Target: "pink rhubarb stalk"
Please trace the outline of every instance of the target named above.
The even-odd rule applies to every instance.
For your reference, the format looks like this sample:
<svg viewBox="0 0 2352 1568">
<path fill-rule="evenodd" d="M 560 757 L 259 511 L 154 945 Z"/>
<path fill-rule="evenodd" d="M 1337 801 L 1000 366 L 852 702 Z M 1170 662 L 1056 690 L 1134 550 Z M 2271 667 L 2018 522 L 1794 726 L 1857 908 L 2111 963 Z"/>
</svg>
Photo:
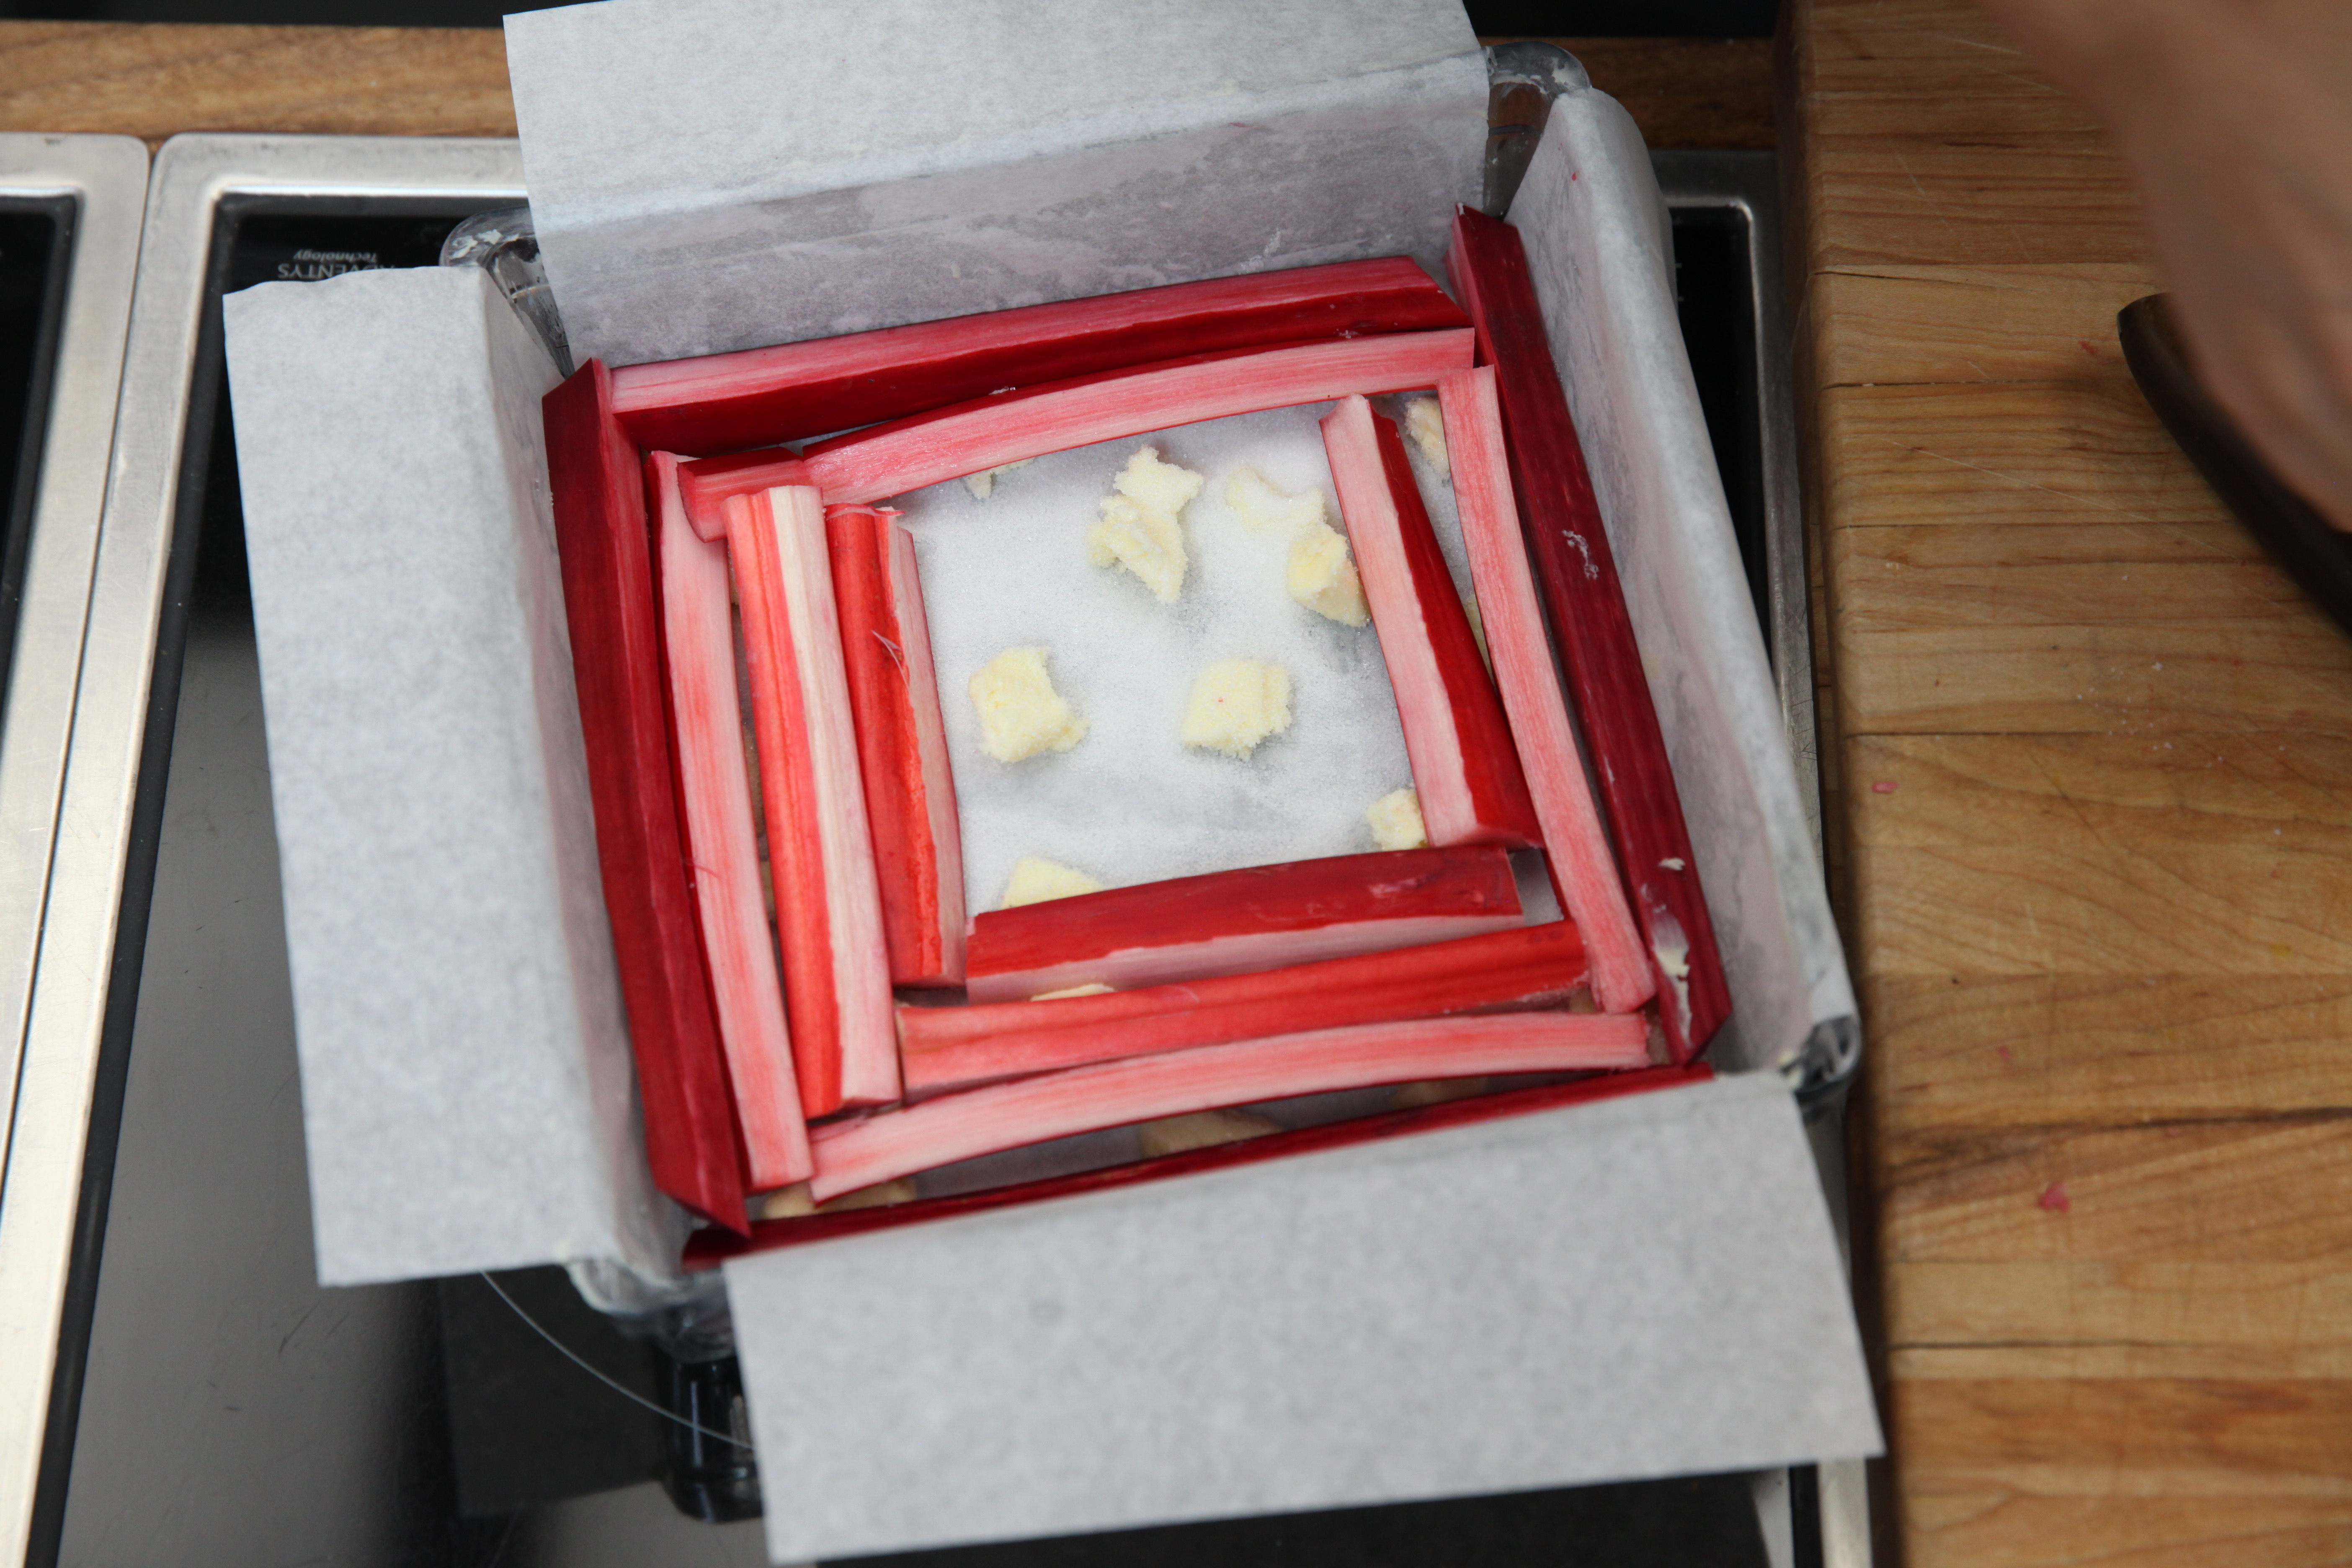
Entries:
<svg viewBox="0 0 2352 1568">
<path fill-rule="evenodd" d="M 752 1188 L 773 1188 L 805 1179 L 812 1170 L 775 954 L 761 888 L 737 681 L 732 610 L 725 548 L 700 541 L 688 524 L 677 487 L 675 456 L 657 452 L 647 458 L 647 479 L 655 500 L 664 635 L 683 816 L 714 1001 Z"/>
<path fill-rule="evenodd" d="M 828 502 L 871 502 L 1002 465 L 1079 447 L 1215 418 L 1348 396 L 1433 386 L 1442 376 L 1472 366 L 1471 333 L 1440 331 L 1307 344 L 1250 353 L 1211 356 L 1056 384 L 1029 387 L 814 445 L 801 455 Z"/>
<path fill-rule="evenodd" d="M 1244 973 L 1438 942 L 1519 926 L 1524 919 L 1506 851 L 1489 847 L 1459 847 L 1336 857 L 1221 872 L 1112 889 L 980 914 L 972 921 L 966 955 L 967 991 L 972 1002 L 1005 1002 L 1096 983 L 1122 990 Z"/>
<path fill-rule="evenodd" d="M 1655 976 L 1633 920 L 1588 778 L 1533 584 L 1509 474 L 1491 366 L 1441 380 L 1439 393 L 1457 508 L 1493 668 L 1561 903 L 1581 928 L 1591 956 L 1593 991 L 1601 1005 L 1609 1012 L 1633 1012 L 1655 994 Z"/>
<path fill-rule="evenodd" d="M 810 1191 L 819 1200 L 950 1163 L 1048 1140 L 1180 1114 L 1310 1094 L 1439 1078 L 1553 1071 L 1629 1069 L 1648 1065 L 1646 1020 L 1633 1015 L 1525 1013 L 1364 1025 L 1209 1047 L 1076 1068 L 946 1096 L 812 1131 L 816 1169 Z"/>
<path fill-rule="evenodd" d="M 687 1268 L 711 1268 L 731 1257 L 975 1214 L 1090 1192 L 1107 1191 L 1344 1147 L 1440 1131 L 1707 1081 L 1715 1075 L 1702 1063 L 1681 1067 L 1654 1067 L 1421 1105 L 1346 1121 L 1318 1124 L 1152 1158 L 1038 1180 L 890 1205 L 834 1211 L 755 1225 L 748 1239 L 710 1226 L 693 1233 L 685 1254 Z"/>
<path fill-rule="evenodd" d="M 1613 554 L 1545 330 L 1539 303 L 1518 234 L 1507 224 L 1463 208 L 1456 216 L 1448 268 L 1477 326 L 1481 357 L 1494 366 L 1513 480 L 1538 584 L 1549 614 L 1593 765 L 1621 871 L 1655 972 L 1662 1022 L 1675 1060 L 1689 1060 L 1727 1016 L 1730 1001 L 1675 779 L 1613 561 Z"/>
<path fill-rule="evenodd" d="M 740 1152 L 730 1110 L 727 1070 L 710 998 L 696 902 L 688 882 L 661 672 L 661 637 L 640 458 L 611 415 L 609 375 L 593 360 L 543 399 L 550 487 L 601 874 L 644 1112 L 647 1160 L 658 1190 L 719 1224 L 739 1229 L 747 1226 Z"/>
<path fill-rule="evenodd" d="M 912 538 L 896 521 L 897 512 L 856 506 L 829 507 L 825 518 L 835 590 L 893 984 L 913 987 L 962 984 L 966 911 L 956 799 Z"/>
<path fill-rule="evenodd" d="M 1539 830 L 1508 722 L 1481 657 L 1394 425 L 1374 416 L 1364 398 L 1353 395 L 1322 421 L 1327 455 L 1369 608 L 1392 685 L 1426 835 L 1433 846 L 1491 843 L 1522 846 L 1539 841 Z"/>
<path fill-rule="evenodd" d="M 623 368 L 613 374 L 618 416 L 639 444 L 707 454 L 794 440 L 966 401 L 1008 385 L 1055 380 L 1204 351 L 1464 326 L 1467 321 L 1429 276 L 1409 258 L 1394 257 L 1187 283 L 965 316 L 838 337 Z"/>
<path fill-rule="evenodd" d="M 822 502 L 814 489 L 788 486 L 727 502 L 730 557 L 741 603 L 791 1032 L 804 1114 L 813 1119 L 842 1109 L 893 1101 L 900 1095 L 895 1030 L 881 914 L 831 580 Z"/>
<path fill-rule="evenodd" d="M 1574 923 L 1561 921 L 1449 942 L 1254 973 L 1086 996 L 950 1007 L 901 1006 L 899 1013 L 902 1065 L 908 1098 L 1097 1062 L 1310 1029 L 1558 1005 L 1586 983 L 1586 952 Z"/>
<path fill-rule="evenodd" d="M 733 497 L 759 493 L 776 487 L 811 483 L 805 468 L 791 450 L 778 449 L 680 462 L 677 480 L 688 520 L 698 536 L 707 542 L 722 542 L 729 537 L 723 504 Z"/>
</svg>

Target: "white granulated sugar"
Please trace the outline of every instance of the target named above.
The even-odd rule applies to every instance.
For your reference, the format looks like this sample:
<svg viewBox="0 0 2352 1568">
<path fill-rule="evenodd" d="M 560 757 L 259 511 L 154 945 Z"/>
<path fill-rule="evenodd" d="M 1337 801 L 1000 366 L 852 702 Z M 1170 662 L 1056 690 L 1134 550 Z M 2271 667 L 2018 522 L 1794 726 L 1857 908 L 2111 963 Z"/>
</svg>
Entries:
<svg viewBox="0 0 2352 1568">
<path fill-rule="evenodd" d="M 1246 528 L 1223 500 L 1228 475 L 1245 463 L 1286 493 L 1319 489 L 1334 522 L 1339 515 L 1318 425 L 1328 404 L 1213 421 L 1055 454 L 999 479 L 984 501 L 953 480 L 898 500 L 916 543 L 956 780 L 969 908 L 992 910 L 1019 858 L 1043 856 L 1118 887 L 1223 869 L 1373 850 L 1363 806 L 1410 778 L 1396 708 L 1374 629 L 1339 626 L 1291 600 L 1286 585 L 1288 538 Z M 1130 573 L 1090 564 L 1086 540 L 1113 479 L 1143 445 L 1207 480 L 1181 515 L 1191 566 L 1177 602 L 1163 605 Z M 986 754 L 964 687 L 971 674 L 1007 646 L 1046 647 L 1055 686 L 1091 729 L 1073 750 L 1005 764 Z M 1225 659 L 1261 660 L 1289 671 L 1292 724 L 1244 760 L 1185 747 L 1181 731 L 1194 676 Z M 1423 479 L 1442 536 L 1454 532 L 1450 488 Z"/>
</svg>

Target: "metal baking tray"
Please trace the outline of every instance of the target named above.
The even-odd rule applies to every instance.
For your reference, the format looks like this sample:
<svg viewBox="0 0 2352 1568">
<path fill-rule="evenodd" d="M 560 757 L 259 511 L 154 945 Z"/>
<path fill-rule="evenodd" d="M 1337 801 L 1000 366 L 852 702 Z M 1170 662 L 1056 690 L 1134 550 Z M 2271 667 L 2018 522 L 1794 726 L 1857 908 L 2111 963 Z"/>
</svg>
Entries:
<svg viewBox="0 0 2352 1568">
<path fill-rule="evenodd" d="M 46 1225 L 63 1262 L 47 1279 L 57 1375 L 20 1386 L 49 1391 L 37 1488 L 0 1493 L 26 1561 L 549 1563 L 764 1562 L 757 1524 L 700 1522 L 757 1505 L 755 1483 L 731 1453 L 645 1406 L 689 1407 L 724 1426 L 724 1394 L 577 1306 L 555 1271 L 331 1291 L 315 1285 L 274 836 L 219 344 L 219 294 L 289 268 L 426 264 L 457 219 L 521 199 L 517 148 L 508 142 L 185 136 L 159 154 L 131 334 L 116 483 L 97 574 L 61 847 L 26 1053 L 76 1135 L 47 1151 Z M 1500 1563 L 1563 1536 L 1596 1543 L 1594 1561 L 1857 1564 L 1842 1466 L 1155 1530 L 1101 1539 L 1102 1561 L 1381 1561 L 1446 1540 Z M 1770 154 L 1659 154 L 1675 218 L 1686 331 L 1709 344 L 1708 410 L 1773 646 L 1809 661 L 1782 689 L 1811 691 L 1804 584 L 1780 359 Z M 1032 1562 L 1018 1546 L 920 1554 L 941 1568 Z M 1817 1148 L 1833 1151 L 1834 1092 L 1820 1098 Z"/>
</svg>

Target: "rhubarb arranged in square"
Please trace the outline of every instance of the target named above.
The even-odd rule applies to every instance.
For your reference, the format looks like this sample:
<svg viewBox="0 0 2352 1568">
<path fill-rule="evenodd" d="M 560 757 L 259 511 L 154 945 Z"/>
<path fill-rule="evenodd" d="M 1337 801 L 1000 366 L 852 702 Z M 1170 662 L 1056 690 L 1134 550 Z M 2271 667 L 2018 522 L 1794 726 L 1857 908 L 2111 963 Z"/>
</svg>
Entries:
<svg viewBox="0 0 2352 1568">
<path fill-rule="evenodd" d="M 1155 289 L 607 374 L 593 364 L 547 400 L 551 463 L 604 869 L 659 1184 L 705 1215 L 741 1226 L 745 1194 L 808 1181 L 799 1209 L 950 1163 L 1106 1129 L 1213 1110 L 1255 1142 L 904 1209 L 914 1218 L 1690 1079 L 1650 1071 L 1654 993 L 1674 1058 L 1686 1061 L 1720 1021 L 1727 1001 L 1657 727 L 1556 375 L 1527 348 L 1533 300 L 1494 234 L 1465 218 L 1455 258 L 1475 331 L 1417 267 L 1398 258 Z M 1392 695 L 1411 780 L 1391 750 L 1330 805 L 1359 842 L 1413 846 L 1101 888 L 1044 831 L 997 909 L 966 919 L 964 842 L 914 537 L 878 502 L 967 478 L 975 507 L 1013 467 L 1146 435 L 1070 533 L 1104 590 L 1066 580 L 1059 600 L 975 556 L 961 563 L 1042 605 L 1108 591 L 1152 616 L 1199 615 L 1195 576 L 1265 558 L 1276 609 L 1326 638 L 1377 636 L 1381 659 L 1356 731 L 1331 730 L 1332 696 L 1246 626 L 1165 663 L 1171 754 L 1260 773 L 1309 733 L 1384 734 Z M 949 685 L 984 748 L 965 758 L 1015 791 L 1061 778 L 1124 714 L 1090 696 L 1086 656 L 1032 633 L 961 648 Z M 1429 1079 L 1459 1095 L 1491 1075 L 1601 1074 L 1612 1088 L 1553 1084 L 1350 1123 L 1277 1131 L 1229 1109 Z M 1321 430 L 1339 518 L 1286 458 L 1194 456 L 1204 421 L 1329 405 Z M 1450 473 L 1486 646 L 1451 573 L 1398 429 L 1367 397 L 1433 388 L 1410 416 L 1434 475 Z M 1538 845 L 1569 920 L 1528 925 L 1509 851 Z M 1226 558 L 1189 536 L 1182 514 L 1213 479 L 1231 515 Z M 834 1211 L 761 1228 L 761 1244 L 839 1231 L 854 1216 Z M 741 743 L 730 575 L 757 746 Z M 894 1005 L 893 986 L 924 988 L 934 1005 Z M 775 923 L 763 906 L 757 793 Z M 1566 655 L 1566 690 L 1552 659 L 1547 609 Z"/>
</svg>

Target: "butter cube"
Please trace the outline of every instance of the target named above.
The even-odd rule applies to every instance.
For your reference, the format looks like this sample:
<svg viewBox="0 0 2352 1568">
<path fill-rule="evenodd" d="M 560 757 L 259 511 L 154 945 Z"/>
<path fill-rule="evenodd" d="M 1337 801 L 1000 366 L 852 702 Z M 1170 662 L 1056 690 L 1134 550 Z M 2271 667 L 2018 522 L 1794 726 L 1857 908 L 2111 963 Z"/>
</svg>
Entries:
<svg viewBox="0 0 2352 1568">
<path fill-rule="evenodd" d="M 1357 570 L 1353 564 L 1346 537 L 1318 521 L 1295 539 L 1291 547 L 1286 576 L 1289 594 L 1297 602 L 1338 623 L 1360 627 L 1369 622 L 1369 613 Z"/>
<path fill-rule="evenodd" d="M 982 726 L 984 748 L 1000 762 L 1014 763 L 1045 751 L 1066 752 L 1085 737 L 1088 727 L 1054 689 L 1045 668 L 1046 649 L 1039 646 L 1004 649 L 971 679 L 968 689 Z"/>
<path fill-rule="evenodd" d="M 1385 851 L 1422 847 L 1427 844 L 1425 826 L 1418 805 L 1417 791 L 1408 786 L 1393 792 L 1375 802 L 1365 813 L 1378 847 Z"/>
<path fill-rule="evenodd" d="M 1173 603 L 1181 592 L 1189 563 L 1178 513 L 1197 495 L 1204 480 L 1199 473 L 1160 461 L 1155 447 L 1140 447 L 1114 481 L 1114 493 L 1100 501 L 1102 519 L 1088 533 L 1089 558 L 1097 566 L 1123 566 L 1143 582 L 1162 603 Z"/>
<path fill-rule="evenodd" d="M 1224 488 L 1224 500 L 1239 520 L 1253 531 L 1271 531 L 1281 536 L 1324 524 L 1326 516 L 1322 494 L 1315 489 L 1295 496 L 1276 489 L 1257 470 L 1246 464 L 1234 468 Z"/>
<path fill-rule="evenodd" d="M 1024 857 L 1016 862 L 999 908 L 1009 909 L 1030 904 L 1104 890 L 1104 884 L 1081 870 L 1041 858 Z"/>
<path fill-rule="evenodd" d="M 1435 399 L 1423 397 L 1413 401 L 1406 408 L 1406 428 L 1425 459 L 1440 478 L 1450 478 L 1450 459 L 1444 434 L 1441 404 Z"/>
<path fill-rule="evenodd" d="M 1211 666 L 1195 679 L 1181 734 L 1185 745 L 1222 752 L 1246 760 L 1261 742 L 1286 730 L 1290 725 L 1288 673 L 1283 667 L 1249 660 L 1225 660 Z"/>
</svg>

